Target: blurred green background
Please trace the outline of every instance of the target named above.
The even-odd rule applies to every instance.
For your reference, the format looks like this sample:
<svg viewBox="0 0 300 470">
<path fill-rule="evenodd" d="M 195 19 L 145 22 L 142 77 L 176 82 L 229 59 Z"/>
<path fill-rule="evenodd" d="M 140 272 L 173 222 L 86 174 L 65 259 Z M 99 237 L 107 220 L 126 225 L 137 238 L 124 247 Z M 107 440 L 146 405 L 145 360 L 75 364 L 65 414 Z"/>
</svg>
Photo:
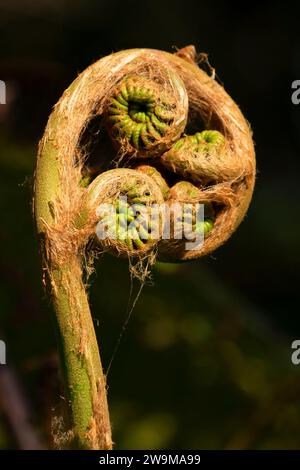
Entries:
<svg viewBox="0 0 300 470">
<path fill-rule="evenodd" d="M 300 448 L 300 368 L 291 363 L 291 342 L 300 337 L 298 268 L 300 235 L 299 214 L 299 192 L 300 108 L 291 103 L 291 82 L 300 78 L 300 59 L 299 6 L 283 9 L 279 2 L 264 2 L 256 6 L 204 1 L 165 2 L 154 0 L 150 2 L 79 0 L 2 0 L 0 4 L 0 78 L 7 84 L 7 105 L 0 105 L 0 207 L 1 213 L 0 250 L 0 338 L 7 344 L 7 366 L 0 366 L 0 448 L 50 448 L 51 421 L 59 401 L 56 348 L 51 308 L 42 289 L 40 269 L 31 211 L 32 180 L 38 143 L 52 107 L 70 82 L 89 64 L 112 51 L 133 47 L 150 47 L 169 50 L 194 43 L 198 51 L 209 52 L 210 61 L 227 90 L 241 107 L 252 126 L 256 144 L 258 171 L 256 191 L 247 217 L 231 240 L 211 256 L 189 264 L 179 265 L 157 264 L 153 271 L 153 285 L 144 286 L 108 375 L 109 397 L 114 439 L 117 449 L 233 449 L 279 449 Z M 97 273 L 92 279 L 91 300 L 96 330 L 99 335 L 103 364 L 107 368 L 125 318 L 130 286 L 127 262 L 106 256 L 97 263 Z"/>
</svg>

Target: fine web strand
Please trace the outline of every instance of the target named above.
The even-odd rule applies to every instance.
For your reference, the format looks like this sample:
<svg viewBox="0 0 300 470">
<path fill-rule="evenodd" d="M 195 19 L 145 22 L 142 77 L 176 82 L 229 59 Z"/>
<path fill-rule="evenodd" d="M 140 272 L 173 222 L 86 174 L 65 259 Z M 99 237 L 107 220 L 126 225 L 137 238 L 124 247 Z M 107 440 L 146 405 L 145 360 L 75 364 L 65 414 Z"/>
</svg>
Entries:
<svg viewBox="0 0 300 470">
<path fill-rule="evenodd" d="M 131 308 L 130 306 L 132 298 L 133 293 L 134 279 L 132 275 L 131 274 L 130 291 L 126 310 L 125 319 L 121 328 L 121 330 L 114 349 L 110 360 L 106 371 L 106 377 L 108 377 L 113 362 L 119 349 L 121 342 L 135 307 L 138 300 L 142 291 L 144 284 L 143 282 L 140 282 L 139 288 L 137 293 L 132 303 Z"/>
</svg>

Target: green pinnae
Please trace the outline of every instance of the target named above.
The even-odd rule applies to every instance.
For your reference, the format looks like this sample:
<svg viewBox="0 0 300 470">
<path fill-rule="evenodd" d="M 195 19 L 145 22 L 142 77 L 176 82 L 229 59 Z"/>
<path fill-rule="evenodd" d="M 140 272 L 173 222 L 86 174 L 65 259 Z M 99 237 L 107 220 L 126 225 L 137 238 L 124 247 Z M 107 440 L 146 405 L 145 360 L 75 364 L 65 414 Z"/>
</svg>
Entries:
<svg viewBox="0 0 300 470">
<path fill-rule="evenodd" d="M 204 231 L 205 235 L 207 234 L 213 229 L 214 225 L 214 221 L 209 219 L 208 219 L 204 221 Z"/>
<path fill-rule="evenodd" d="M 132 240 L 134 246 L 135 244 L 136 248 L 144 248 L 145 244 L 144 243 L 140 237 L 140 235 L 137 230 L 134 226 L 129 229 L 130 236 Z"/>
<path fill-rule="evenodd" d="M 118 99 L 115 101 L 118 103 L 122 105 L 123 105 L 128 108 L 128 103 L 126 99 L 122 96 L 122 94 L 121 92 L 118 96 Z"/>
<path fill-rule="evenodd" d="M 165 123 L 160 121 L 155 115 L 156 114 L 152 114 L 151 117 L 151 121 L 152 123 L 159 132 L 163 135 L 167 130 L 168 129 L 168 125 Z"/>
<path fill-rule="evenodd" d="M 132 133 L 132 143 L 134 147 L 138 149 L 139 148 L 139 144 L 141 129 L 143 125 L 144 124 L 136 124 Z"/>
<path fill-rule="evenodd" d="M 121 200 L 117 200 L 116 205 L 116 210 L 118 213 L 127 215 L 128 212 L 129 214 L 129 209 L 125 201 Z"/>
<path fill-rule="evenodd" d="M 145 126 L 143 126 L 143 128 L 141 130 L 140 136 L 144 146 L 146 147 L 150 147 L 153 144 L 154 140 L 152 136 L 149 133 L 147 129 L 147 125 Z M 146 120 L 147 122 L 147 119 Z"/>
<path fill-rule="evenodd" d="M 128 111 L 128 103 L 121 97 L 122 99 L 117 100 L 113 98 L 112 97 L 110 109 L 123 110 L 126 112 Z"/>
<path fill-rule="evenodd" d="M 213 228 L 214 224 L 213 220 L 209 219 L 207 219 L 201 222 L 197 222 L 193 227 L 193 230 L 198 233 L 199 233 L 203 232 L 205 237 Z"/>
<path fill-rule="evenodd" d="M 120 241 L 125 241 L 127 237 L 127 229 L 121 226 L 122 225 L 117 225 L 116 228 L 116 235 L 117 239 L 122 240 Z"/>
<path fill-rule="evenodd" d="M 160 140 L 161 139 L 161 135 L 160 134 L 157 130 L 153 125 L 148 116 L 147 121 L 147 131 L 150 139 L 152 139 L 152 142 L 156 140 Z"/>
<path fill-rule="evenodd" d="M 161 140 L 163 136 L 167 133 L 174 120 L 174 109 L 177 110 L 173 102 L 168 102 L 166 97 L 162 100 L 156 84 L 147 79 L 139 77 L 131 77 L 121 81 L 116 91 L 109 101 L 106 114 L 107 116 L 107 122 L 115 139 L 125 138 L 132 147 L 137 150 L 147 150 Z"/>
<path fill-rule="evenodd" d="M 214 148 L 219 147 L 225 143 L 225 139 L 223 135 L 219 131 L 213 130 L 205 130 L 192 135 L 188 135 L 180 139 L 171 147 L 171 151 L 178 151 L 182 149 L 193 150 L 197 152 L 206 151 L 210 151 Z M 171 155 L 171 152 L 166 154 L 166 157 L 170 157 L 168 156 Z"/>
<path fill-rule="evenodd" d="M 151 195 L 144 194 L 144 195 L 132 198 L 131 201 L 134 204 L 138 203 L 145 204 L 151 204 L 153 201 L 153 199 Z"/>
<path fill-rule="evenodd" d="M 132 113 L 132 110 L 130 115 L 134 120 L 138 122 L 145 123 L 147 119 L 147 118 L 146 114 L 142 112 L 137 109 L 135 113 Z"/>
<path fill-rule="evenodd" d="M 193 227 L 195 231 L 201 231 L 203 230 L 205 236 L 212 230 L 214 226 L 215 216 L 215 212 L 212 204 L 208 202 L 207 202 L 205 203 L 204 204 L 204 219 L 205 220 L 197 222 L 196 220 L 194 227 Z"/>
<path fill-rule="evenodd" d="M 127 227 L 127 220 L 128 220 L 126 216 L 127 215 L 123 213 L 119 213 L 118 215 L 117 213 L 117 221 L 121 227 Z"/>
<path fill-rule="evenodd" d="M 210 149 L 211 148 L 215 146 L 220 146 L 224 144 L 225 140 L 224 136 L 218 131 L 214 130 L 205 130 L 200 133 L 196 133 L 195 136 L 196 139 L 198 144 L 203 145 L 208 145 Z"/>
<path fill-rule="evenodd" d="M 121 94 L 122 99 L 128 104 L 128 93 L 126 85 L 126 83 L 123 83 L 121 86 L 120 93 L 119 95 L 118 93 L 117 98 L 120 102 L 120 94 Z"/>
<path fill-rule="evenodd" d="M 128 232 L 127 231 L 127 235 L 125 239 L 126 244 L 130 250 L 134 250 L 133 241 Z"/>
<path fill-rule="evenodd" d="M 141 239 L 146 240 L 150 239 L 149 238 L 149 234 L 147 230 L 145 228 L 141 223 L 138 223 L 137 227 L 139 231 L 139 236 L 140 234 Z"/>
<path fill-rule="evenodd" d="M 161 105 L 157 105 L 155 108 L 155 113 L 157 117 L 165 121 L 171 121 L 174 117 L 173 113 L 172 111 L 162 107 Z"/>
<path fill-rule="evenodd" d="M 172 150 L 180 150 L 183 146 L 185 142 L 185 138 L 183 138 L 179 139 L 172 147 Z"/>
<path fill-rule="evenodd" d="M 125 116 L 127 111 L 121 109 L 113 106 L 111 106 L 110 105 L 109 110 L 110 115 L 115 116 L 119 116 L 123 111 L 123 113 Z M 128 108 L 127 109 L 128 111 Z"/>
<path fill-rule="evenodd" d="M 209 218 L 204 217 L 204 221 L 196 221 L 196 218 L 194 212 L 193 214 L 184 212 L 183 211 L 182 216 L 177 216 L 177 223 L 182 223 L 188 230 L 190 226 L 191 227 L 193 232 L 198 233 L 203 233 L 205 237 L 209 233 L 210 233 L 214 226 L 214 220 Z"/>
</svg>

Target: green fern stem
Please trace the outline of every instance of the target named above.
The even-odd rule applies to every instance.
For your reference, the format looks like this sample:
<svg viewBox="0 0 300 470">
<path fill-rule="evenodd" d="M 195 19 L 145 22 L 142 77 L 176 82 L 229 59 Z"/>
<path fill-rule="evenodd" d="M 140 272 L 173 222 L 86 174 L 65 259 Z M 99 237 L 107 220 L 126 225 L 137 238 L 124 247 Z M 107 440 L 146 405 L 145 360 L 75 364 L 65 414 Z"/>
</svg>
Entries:
<svg viewBox="0 0 300 470">
<path fill-rule="evenodd" d="M 55 225 L 55 217 L 53 209 L 59 197 L 63 195 L 64 190 L 61 184 L 60 173 L 60 162 L 57 145 L 55 143 L 55 135 L 57 131 L 63 124 L 59 111 L 54 111 L 49 119 L 47 127 L 51 138 L 44 138 L 40 145 L 35 177 L 35 189 L 34 206 L 38 237 L 41 249 L 43 261 L 43 267 L 51 299 L 55 309 L 58 341 L 65 394 L 65 406 L 70 439 L 65 446 L 88 449 L 108 449 L 112 448 L 111 433 L 107 401 L 105 378 L 102 367 L 98 347 L 85 287 L 83 283 L 80 253 L 76 249 L 65 261 L 59 262 L 52 257 L 51 250 L 51 241 L 47 228 Z"/>
</svg>

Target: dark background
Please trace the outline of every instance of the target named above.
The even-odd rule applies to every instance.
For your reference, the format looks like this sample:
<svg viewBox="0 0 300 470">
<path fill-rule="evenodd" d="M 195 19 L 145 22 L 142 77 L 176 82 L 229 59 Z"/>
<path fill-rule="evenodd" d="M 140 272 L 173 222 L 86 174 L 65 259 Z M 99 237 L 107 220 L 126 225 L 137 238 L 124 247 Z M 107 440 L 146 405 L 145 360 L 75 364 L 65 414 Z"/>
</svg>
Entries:
<svg viewBox="0 0 300 470">
<path fill-rule="evenodd" d="M 113 51 L 134 47 L 149 47 L 171 51 L 193 43 L 199 52 L 208 52 L 210 61 L 228 92 L 240 106 L 252 126 L 256 145 L 258 173 L 255 194 L 247 217 L 231 239 L 211 256 L 189 264 L 179 265 L 158 264 L 153 271 L 153 285 L 144 287 L 108 376 L 109 398 L 115 443 L 117 449 L 202 448 L 300 448 L 300 368 L 291 363 L 291 342 L 300 337 L 298 268 L 300 235 L 299 217 L 299 193 L 300 107 L 291 103 L 291 82 L 300 78 L 300 8 L 286 2 L 237 3 L 204 1 L 167 2 L 155 0 L 150 2 L 79 0 L 0 0 L 0 79 L 7 83 L 7 105 L 0 105 L 0 207 L 1 213 L 0 248 L 0 338 L 7 343 L 7 366 L 0 366 L 0 448 L 50 447 L 50 425 L 59 397 L 55 338 L 51 318 L 53 314 L 43 291 L 31 210 L 31 193 L 37 146 L 52 107 L 65 89 L 86 66 Z M 103 363 L 107 367 L 125 317 L 130 285 L 127 262 L 107 256 L 99 262 L 91 291 L 92 310 L 100 340 Z"/>
</svg>

